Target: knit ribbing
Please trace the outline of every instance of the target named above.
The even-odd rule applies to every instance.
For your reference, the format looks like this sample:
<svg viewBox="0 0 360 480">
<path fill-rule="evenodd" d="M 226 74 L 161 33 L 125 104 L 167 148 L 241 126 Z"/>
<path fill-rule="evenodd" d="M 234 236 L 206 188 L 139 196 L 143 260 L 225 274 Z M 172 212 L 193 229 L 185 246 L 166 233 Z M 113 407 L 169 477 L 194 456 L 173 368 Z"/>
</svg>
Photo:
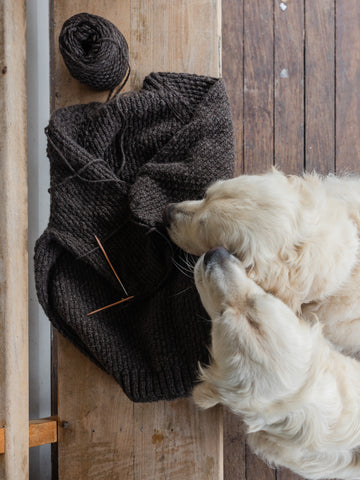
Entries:
<svg viewBox="0 0 360 480">
<path fill-rule="evenodd" d="M 58 110 L 52 116 L 47 130 L 51 177 L 51 211 L 48 227 L 38 241 L 35 250 L 35 274 L 39 300 L 54 326 L 84 353 L 115 378 L 130 398 L 135 401 L 168 400 L 188 395 L 196 378 L 198 362 L 207 361 L 210 327 L 193 282 L 174 267 L 182 253 L 169 239 L 161 223 L 161 214 L 167 203 L 200 198 L 210 182 L 232 177 L 234 161 L 233 135 L 230 108 L 222 80 L 187 74 L 154 73 L 147 77 L 140 92 L 121 95 L 104 104 L 77 105 Z M 94 234 L 99 237 L 123 283 L 133 300 L 88 317 L 90 311 L 119 300 L 124 294 L 96 244 Z"/>
</svg>

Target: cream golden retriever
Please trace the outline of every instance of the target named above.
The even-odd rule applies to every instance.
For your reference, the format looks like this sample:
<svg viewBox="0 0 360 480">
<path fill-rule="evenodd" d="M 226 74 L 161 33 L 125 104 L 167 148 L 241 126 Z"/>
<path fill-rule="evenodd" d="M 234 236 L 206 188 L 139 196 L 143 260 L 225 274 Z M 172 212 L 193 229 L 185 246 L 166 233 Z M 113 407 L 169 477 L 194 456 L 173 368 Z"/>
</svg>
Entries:
<svg viewBox="0 0 360 480">
<path fill-rule="evenodd" d="M 205 410 L 220 402 L 243 417 L 248 430 L 250 444 L 256 453 L 272 464 L 285 466 L 308 479 L 332 478 L 360 480 L 360 362 L 339 352 L 323 337 L 320 323 L 314 317 L 312 323 L 298 317 L 281 300 L 266 292 L 247 276 L 244 265 L 222 247 L 212 250 L 200 257 L 195 267 L 195 281 L 203 303 L 212 320 L 211 364 L 201 370 L 201 383 L 196 386 L 193 393 L 194 401 Z"/>
<path fill-rule="evenodd" d="M 315 313 L 323 326 L 324 335 L 343 352 L 351 355 L 359 353 L 360 349 L 360 182 L 360 178 L 329 176 L 324 178 L 312 173 L 301 176 L 287 176 L 276 170 L 263 175 L 244 175 L 233 179 L 217 182 L 209 187 L 203 200 L 172 204 L 165 209 L 164 219 L 170 236 L 175 243 L 189 253 L 200 255 L 213 247 L 224 246 L 241 261 L 249 276 L 266 291 L 278 297 L 296 313 L 310 319 Z"/>
</svg>

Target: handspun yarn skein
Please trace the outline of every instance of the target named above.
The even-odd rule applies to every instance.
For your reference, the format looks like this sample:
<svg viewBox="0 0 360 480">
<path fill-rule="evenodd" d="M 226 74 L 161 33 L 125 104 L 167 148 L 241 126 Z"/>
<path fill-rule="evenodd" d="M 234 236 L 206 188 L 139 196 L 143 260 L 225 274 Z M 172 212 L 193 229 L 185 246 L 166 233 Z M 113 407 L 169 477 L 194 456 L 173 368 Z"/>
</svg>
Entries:
<svg viewBox="0 0 360 480">
<path fill-rule="evenodd" d="M 65 63 L 73 77 L 83 83 L 97 90 L 111 90 L 120 84 L 129 70 L 129 58 L 128 45 L 125 38 L 115 25 L 108 20 L 96 15 L 85 13 L 80 13 L 69 18 L 63 25 L 59 38 L 59 47 Z"/>
</svg>

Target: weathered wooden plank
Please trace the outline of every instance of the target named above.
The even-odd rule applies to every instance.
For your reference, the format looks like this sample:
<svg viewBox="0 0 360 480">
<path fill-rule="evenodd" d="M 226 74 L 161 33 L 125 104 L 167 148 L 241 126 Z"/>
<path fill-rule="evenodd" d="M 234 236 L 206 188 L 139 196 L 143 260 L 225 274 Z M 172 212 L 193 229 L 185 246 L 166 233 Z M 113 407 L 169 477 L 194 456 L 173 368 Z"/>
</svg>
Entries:
<svg viewBox="0 0 360 480">
<path fill-rule="evenodd" d="M 46 418 L 29 421 L 29 447 L 33 447 L 51 443 L 57 442 L 57 419 L 52 417 Z"/>
<path fill-rule="evenodd" d="M 0 181 L 0 363 L 0 426 L 6 426 L 5 447 L 5 454 L 0 456 L 0 478 L 6 480 L 27 478 L 28 474 L 28 318 L 28 299 L 27 216 L 27 169 L 26 146 L 26 38 L 25 33 L 26 17 L 24 0 L 2 0 L 0 4 Z"/>
<path fill-rule="evenodd" d="M 178 0 L 174 3 L 167 0 L 131 0 L 131 35 L 130 39 L 131 51 L 131 62 L 133 73 L 131 84 L 132 90 L 140 87 L 145 76 L 152 71 L 162 71 L 185 72 L 216 76 L 220 76 L 221 70 L 221 0 Z"/>
<path fill-rule="evenodd" d="M 217 407 L 207 411 L 195 410 L 192 403 L 179 400 L 171 402 L 162 402 L 150 405 L 143 404 L 135 405 L 135 435 L 135 478 L 141 480 L 151 480 L 160 478 L 183 479 L 223 479 L 222 438 L 222 407 Z M 219 446 L 214 451 L 214 438 Z"/>
<path fill-rule="evenodd" d="M 307 171 L 317 171 L 323 174 L 334 171 L 335 155 L 335 0 L 324 0 L 320 2 L 313 2 L 305 0 L 305 89 L 306 93 L 305 112 L 305 143 L 306 147 L 305 166 Z"/>
<path fill-rule="evenodd" d="M 248 173 L 263 172 L 268 170 L 273 163 L 273 130 L 274 126 L 273 101 L 274 94 L 273 83 L 273 0 L 244 0 L 244 132 L 244 170 Z"/>
<path fill-rule="evenodd" d="M 58 466 L 60 479 L 85 479 L 90 480 L 101 479 L 112 480 L 133 478 L 134 445 L 133 447 L 133 404 L 127 399 L 113 379 L 100 370 L 63 337 L 58 334 L 58 404 L 59 418 L 58 441 Z"/>
<path fill-rule="evenodd" d="M 1 427 L 3 428 L 0 428 L 0 454 L 3 454 L 5 451 L 5 427 Z"/>
<path fill-rule="evenodd" d="M 33 420 L 29 422 L 29 447 L 33 447 L 51 443 L 57 442 L 57 421 L 51 417 L 37 420 Z M 5 426 L 0 429 L 0 454 L 5 453 Z"/>
<path fill-rule="evenodd" d="M 54 398 L 60 419 L 58 449 L 58 466 L 59 478 L 74 479 L 154 479 L 153 472 L 164 472 L 171 469 L 171 479 L 221 479 L 223 470 L 222 451 L 222 419 L 221 408 L 201 413 L 189 399 L 166 403 L 135 405 L 130 402 L 113 379 L 101 371 L 62 337 L 58 336 L 53 350 L 54 362 L 57 366 L 57 378 L 54 382 Z M 219 0 L 207 0 L 168 2 L 163 0 L 122 2 L 86 0 L 66 0 L 61 2 L 52 1 L 54 28 L 52 34 L 52 107 L 56 108 L 73 103 L 106 99 L 106 94 L 96 93 L 78 83 L 70 77 L 58 52 L 57 39 L 63 22 L 73 14 L 85 11 L 106 17 L 118 26 L 128 40 L 132 72 L 127 88 L 135 89 L 140 86 L 145 75 L 157 70 L 187 71 L 218 76 L 220 72 L 220 48 L 221 16 Z M 158 454 L 161 445 L 162 455 Z"/>
<path fill-rule="evenodd" d="M 243 0 L 222 0 L 222 7 L 223 17 L 222 26 L 222 75 L 225 80 L 233 115 L 233 119 L 235 139 L 235 153 L 236 157 L 235 176 L 241 174 L 244 168 L 243 161 L 243 82 L 244 78 L 243 71 L 243 31 L 244 27 L 243 20 Z"/>
<path fill-rule="evenodd" d="M 298 0 L 294 2 L 275 2 L 274 17 L 274 32 L 275 36 L 274 61 L 275 90 L 274 109 L 275 120 L 274 131 L 274 148 L 275 164 L 279 166 L 281 170 L 287 173 L 298 173 L 303 171 L 304 163 L 304 0 Z"/>
<path fill-rule="evenodd" d="M 243 151 L 243 97 L 244 93 L 243 89 L 244 75 L 243 69 L 244 61 L 243 57 L 244 45 L 244 17 L 243 19 L 244 5 L 243 0 L 222 0 L 222 75 L 225 81 L 232 110 L 234 127 L 236 160 L 235 170 L 234 175 L 239 175 L 244 172 Z M 246 443 L 241 420 L 226 409 L 224 409 L 224 436 L 223 440 L 224 444 L 224 480 L 232 480 L 236 478 L 246 478 L 246 462 L 245 458 L 246 450 Z"/>
<path fill-rule="evenodd" d="M 250 174 L 267 172 L 273 163 L 274 147 L 274 76 L 273 65 L 274 61 L 273 54 L 274 49 L 273 0 L 244 0 L 244 6 L 244 111 L 243 116 L 244 134 L 244 173 Z M 275 480 L 275 471 L 271 470 L 246 446 L 246 480 Z"/>
<path fill-rule="evenodd" d="M 240 417 L 233 414 L 228 410 L 224 410 L 224 480 L 243 479 L 247 478 L 246 467 L 246 451 L 245 428 Z"/>
<path fill-rule="evenodd" d="M 360 3 L 356 0 L 337 0 L 336 5 L 336 168 L 337 172 L 360 172 L 360 137 L 359 133 L 360 115 Z"/>
</svg>

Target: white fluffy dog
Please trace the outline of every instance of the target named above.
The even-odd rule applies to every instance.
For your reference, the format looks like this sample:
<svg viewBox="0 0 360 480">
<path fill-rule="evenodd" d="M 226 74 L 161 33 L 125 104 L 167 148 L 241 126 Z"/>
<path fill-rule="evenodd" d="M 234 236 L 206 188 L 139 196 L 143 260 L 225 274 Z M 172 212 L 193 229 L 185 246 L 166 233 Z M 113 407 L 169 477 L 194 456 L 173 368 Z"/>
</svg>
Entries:
<svg viewBox="0 0 360 480">
<path fill-rule="evenodd" d="M 187 252 L 199 255 L 214 247 L 222 245 L 241 260 L 249 276 L 266 291 L 280 298 L 296 313 L 300 313 L 306 318 L 311 318 L 314 312 L 323 325 L 324 335 L 347 354 L 357 354 L 360 350 L 360 179 L 348 177 L 339 178 L 332 176 L 323 178 L 315 174 L 301 176 L 287 176 L 273 169 L 269 174 L 249 176 L 245 175 L 230 180 L 217 182 L 208 188 L 205 198 L 198 201 L 188 201 L 168 206 L 164 216 L 170 235 L 174 242 Z"/>
<path fill-rule="evenodd" d="M 351 479 L 360 479 L 360 363 L 336 350 L 322 335 L 320 323 L 315 320 L 312 324 L 296 316 L 290 308 L 277 298 L 267 293 L 248 277 L 241 262 L 221 247 L 210 251 L 199 259 L 195 267 L 195 281 L 203 303 L 212 320 L 211 364 L 201 371 L 201 383 L 195 387 L 193 395 L 196 403 L 203 408 L 208 408 L 218 403 L 222 403 L 238 414 L 242 415 L 248 428 L 249 441 L 253 449 L 270 463 L 285 466 L 310 479 L 330 478 Z"/>
</svg>

